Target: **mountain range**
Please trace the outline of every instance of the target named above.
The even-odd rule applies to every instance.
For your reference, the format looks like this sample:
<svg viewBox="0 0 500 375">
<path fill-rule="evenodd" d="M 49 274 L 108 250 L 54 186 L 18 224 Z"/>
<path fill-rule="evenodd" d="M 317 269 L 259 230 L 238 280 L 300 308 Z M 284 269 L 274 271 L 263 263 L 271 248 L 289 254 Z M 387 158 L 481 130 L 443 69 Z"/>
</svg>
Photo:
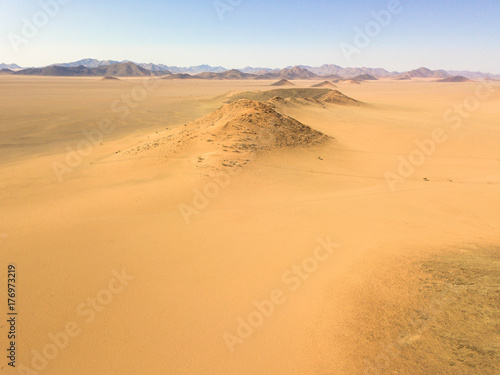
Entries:
<svg viewBox="0 0 500 375">
<path fill-rule="evenodd" d="M 0 69 L 9 69 L 13 70 L 18 69 L 22 69 L 19 65 L 15 64 L 10 64 L 0 63 Z"/>
<path fill-rule="evenodd" d="M 144 63 L 133 63 L 140 67 L 152 71 L 169 71 L 172 73 L 181 73 L 196 74 L 204 72 L 213 72 L 217 73 L 229 70 L 222 67 L 212 67 L 208 65 L 202 65 L 189 67 L 185 67 L 167 66 L 162 64 Z M 89 68 L 96 68 L 102 66 L 121 63 L 127 63 L 132 61 L 97 60 L 88 58 L 79 61 L 68 63 L 63 63 L 53 64 L 51 65 L 66 67 L 74 67 L 83 66 Z"/>
<path fill-rule="evenodd" d="M 86 67 L 82 65 L 72 67 L 53 65 L 42 68 L 30 68 L 11 73 L 17 75 L 30 75 L 53 76 L 105 76 L 128 77 L 138 77 L 161 76 L 171 74 L 169 71 L 157 71 L 153 72 L 130 62 L 124 63 L 113 63 L 109 65 L 99 65 L 95 67 Z"/>
<path fill-rule="evenodd" d="M 167 66 L 162 64 L 144 63 L 136 63 L 129 61 L 99 60 L 88 58 L 74 62 L 53 64 L 45 67 L 24 69 L 16 64 L 0 64 L 0 69 L 4 69 L 3 74 L 9 74 L 7 68 L 14 71 L 10 74 L 31 75 L 62 76 L 107 76 L 130 77 L 153 76 L 165 76 L 171 79 L 177 78 L 184 79 L 189 78 L 212 79 L 346 79 L 369 80 L 379 78 L 387 78 L 392 77 L 396 79 L 427 78 L 443 79 L 456 76 L 460 76 L 470 79 L 500 79 L 500 74 L 493 74 L 480 72 L 460 71 L 431 70 L 424 67 L 406 72 L 388 71 L 382 68 L 354 67 L 345 68 L 332 64 L 327 64 L 317 67 L 313 67 L 304 65 L 290 66 L 283 69 L 275 69 L 259 67 L 246 67 L 238 70 L 234 69 L 230 70 L 220 66 L 201 65 L 188 67 Z"/>
</svg>

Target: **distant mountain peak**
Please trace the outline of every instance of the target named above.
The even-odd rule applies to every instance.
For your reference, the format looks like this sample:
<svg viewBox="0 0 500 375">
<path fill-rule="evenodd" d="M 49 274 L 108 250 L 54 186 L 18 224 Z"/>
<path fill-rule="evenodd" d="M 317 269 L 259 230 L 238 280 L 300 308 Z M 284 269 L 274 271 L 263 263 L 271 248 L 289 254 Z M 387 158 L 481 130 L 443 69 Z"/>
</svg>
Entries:
<svg viewBox="0 0 500 375">
<path fill-rule="evenodd" d="M 14 70 L 21 69 L 23 68 L 18 65 L 13 63 L 8 64 L 4 63 L 0 63 L 0 69 L 7 69 Z"/>
<path fill-rule="evenodd" d="M 407 72 L 407 73 L 409 77 L 422 78 L 446 78 L 450 77 L 450 74 L 443 70 L 436 70 L 434 71 L 429 69 L 425 67 L 420 67 L 420 68 Z"/>
</svg>

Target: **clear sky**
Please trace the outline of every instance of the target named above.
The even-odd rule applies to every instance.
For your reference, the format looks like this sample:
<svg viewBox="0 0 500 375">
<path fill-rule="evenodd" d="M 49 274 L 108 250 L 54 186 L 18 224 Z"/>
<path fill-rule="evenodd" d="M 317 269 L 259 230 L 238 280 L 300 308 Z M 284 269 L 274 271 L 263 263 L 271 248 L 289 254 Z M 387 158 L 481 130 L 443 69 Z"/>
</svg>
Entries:
<svg viewBox="0 0 500 375">
<path fill-rule="evenodd" d="M 220 65 L 229 68 L 241 68 L 246 66 L 279 68 L 291 65 L 307 65 L 316 66 L 328 63 L 343 66 L 359 66 L 378 67 L 401 71 L 425 66 L 432 69 L 463 70 L 476 70 L 500 74 L 500 0 L 400 0 L 402 13 L 392 15 L 392 20 L 371 38 L 370 42 L 347 60 L 340 47 L 343 43 L 355 46 L 356 27 L 362 30 L 374 19 L 372 13 L 387 9 L 389 0 L 218 0 L 218 4 L 225 4 L 233 10 L 227 10 L 221 19 L 215 9 L 213 0 L 68 0 L 44 25 L 43 14 L 37 23 L 42 25 L 35 34 L 24 40 L 16 53 L 9 40 L 13 33 L 21 37 L 24 20 L 31 20 L 41 9 L 40 2 L 49 2 L 57 0 L 0 0 L 0 62 L 9 63 L 15 62 L 22 66 L 38 66 L 89 58 L 161 63 L 168 65 L 186 66 L 203 64 Z"/>
</svg>

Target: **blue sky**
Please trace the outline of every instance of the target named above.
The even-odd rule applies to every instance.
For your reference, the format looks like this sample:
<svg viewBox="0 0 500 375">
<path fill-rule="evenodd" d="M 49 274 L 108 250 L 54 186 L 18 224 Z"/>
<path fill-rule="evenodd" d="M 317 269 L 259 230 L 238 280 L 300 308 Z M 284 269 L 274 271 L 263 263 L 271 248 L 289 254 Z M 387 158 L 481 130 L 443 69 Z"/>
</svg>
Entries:
<svg viewBox="0 0 500 375">
<path fill-rule="evenodd" d="M 15 62 L 23 66 L 40 66 L 58 62 L 68 62 L 88 57 L 100 59 L 126 60 L 160 63 L 180 66 L 206 64 L 235 68 L 250 66 L 281 67 L 300 64 L 316 66 L 328 63 L 343 66 L 369 66 L 401 71 L 425 66 L 432 69 L 477 70 L 500 74 L 500 0 L 400 0 L 402 12 L 391 16 L 391 21 L 371 37 L 368 44 L 351 55 L 350 61 L 342 52 L 341 45 L 354 45 L 357 28 L 363 30 L 369 22 L 374 22 L 373 12 L 388 10 L 389 0 L 329 0 L 306 1 L 290 0 L 217 0 L 233 9 L 225 12 L 221 20 L 214 6 L 214 0 L 153 1 L 107 0 L 66 0 L 55 16 L 49 16 L 47 24 L 40 27 L 35 35 L 25 39 L 16 52 L 9 38 L 14 34 L 22 37 L 22 27 L 26 19 L 30 21 L 42 9 L 40 4 L 57 0 L 0 0 L 0 62 Z"/>
</svg>

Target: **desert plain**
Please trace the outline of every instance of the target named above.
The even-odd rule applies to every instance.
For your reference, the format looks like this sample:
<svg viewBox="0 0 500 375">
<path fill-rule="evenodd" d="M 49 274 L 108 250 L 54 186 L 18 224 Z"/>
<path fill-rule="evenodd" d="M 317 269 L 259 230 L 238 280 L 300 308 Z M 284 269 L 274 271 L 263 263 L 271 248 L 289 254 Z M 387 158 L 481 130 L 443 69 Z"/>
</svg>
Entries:
<svg viewBox="0 0 500 375">
<path fill-rule="evenodd" d="M 320 81 L 292 81 L 294 86 L 272 87 L 273 81 L 228 81 L 137 79 L 103 80 L 99 78 L 0 76 L 0 220 L 1 278 L 6 279 L 6 264 L 16 263 L 18 275 L 18 362 L 15 371 L 2 362 L 2 373 L 53 374 L 302 374 L 494 374 L 499 372 L 500 186 L 500 81 L 445 83 L 426 80 L 382 80 L 358 83 L 340 82 L 325 90 L 337 90 L 354 102 L 295 97 L 292 91 L 310 87 Z M 280 99 L 254 92 L 281 89 Z M 7 347 L 5 322 L 0 326 L 2 347 Z"/>
</svg>

